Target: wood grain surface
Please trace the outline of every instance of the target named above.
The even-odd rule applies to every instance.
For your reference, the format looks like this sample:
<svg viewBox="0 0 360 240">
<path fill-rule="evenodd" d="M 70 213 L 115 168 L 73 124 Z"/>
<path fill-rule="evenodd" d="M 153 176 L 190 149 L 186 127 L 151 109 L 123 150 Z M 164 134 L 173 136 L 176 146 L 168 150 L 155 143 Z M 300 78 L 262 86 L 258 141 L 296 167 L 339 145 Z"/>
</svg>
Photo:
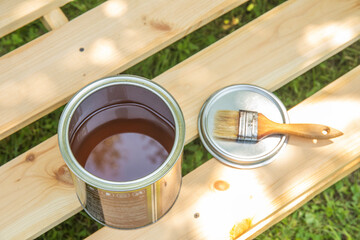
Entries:
<svg viewBox="0 0 360 240">
<path fill-rule="evenodd" d="M 184 113 L 187 127 L 186 141 L 189 142 L 197 136 L 196 122 L 199 110 L 206 98 L 217 89 L 235 83 L 252 83 L 270 90 L 274 90 L 323 60 L 357 40 L 360 32 L 359 7 L 358 1 L 323 0 L 315 2 L 308 0 L 299 1 L 291 0 L 276 8 L 220 41 L 154 79 L 175 96 Z M 302 199 L 308 200 L 306 193 L 313 188 L 314 192 L 322 190 L 319 183 L 332 184 L 332 176 L 340 176 L 346 167 L 351 170 L 358 153 L 359 145 L 356 140 L 350 143 L 357 136 L 348 130 L 359 120 L 357 115 L 349 118 L 352 122 L 345 122 L 341 125 L 337 122 L 318 122 L 338 128 L 346 134 L 335 140 L 333 144 L 320 143 L 314 147 L 313 143 L 297 142 L 293 138 L 279 159 L 268 167 L 250 171 L 241 171 L 230 169 L 212 160 L 197 169 L 185 177 L 181 196 L 172 210 L 157 223 L 149 227 L 134 231 L 116 231 L 104 228 L 90 238 L 110 239 L 119 237 L 151 239 L 151 236 L 162 237 L 171 236 L 178 239 L 212 239 L 211 232 L 216 236 L 226 236 L 234 223 L 248 217 L 259 227 L 271 216 L 282 217 L 282 209 Z M 79 204 L 71 187 L 60 180 L 56 183 L 63 191 L 53 187 L 46 187 L 49 196 L 44 204 L 36 204 L 36 199 L 44 190 L 41 186 L 54 186 L 54 172 L 59 172 L 64 163 L 57 148 L 56 138 L 53 137 L 19 157 L 0 167 L 0 176 L 9 176 L 14 172 L 28 174 L 27 183 L 32 186 L 31 191 L 21 186 L 17 178 L 1 178 L 2 194 L 7 197 L 0 198 L 1 206 L 13 206 L 2 210 L 1 215 L 5 215 L 12 219 L 20 219 L 14 222 L 8 221 L 0 223 L 0 238 L 4 235 L 11 238 L 22 232 L 21 237 L 33 237 L 79 210 Z M 354 99 L 354 107 L 358 107 L 357 96 L 353 91 L 348 95 L 348 90 L 357 90 L 353 81 L 359 70 L 346 77 L 334 90 L 341 92 L 340 99 Z M 338 106 L 336 98 L 331 98 L 327 87 L 312 105 L 316 106 L 324 102 L 331 106 Z M 220 178 L 230 183 L 230 189 L 220 194 L 208 186 Z M 29 66 L 31 47 L 37 48 L 45 38 L 19 52 Z M 264 204 L 264 208 L 259 208 L 257 212 L 245 214 L 250 202 L 255 203 Z M 228 219 L 221 218 L 228 207 L 234 207 L 234 214 Z M 81 68 L 68 69 L 75 75 L 82 75 L 87 63 Z M 58 53 L 51 61 L 64 64 L 60 57 L 72 55 Z M 75 83 L 62 94 L 73 92 L 82 84 Z M 43 161 L 27 161 L 28 165 L 22 164 L 32 154 Z M 38 99 L 40 106 L 44 100 L 59 101 L 47 95 Z M 46 73 L 41 79 L 59 79 L 54 74 Z M 227 194 L 235 194 L 236 198 L 221 202 Z M 55 32 L 67 32 L 71 22 Z M 30 80 L 35 76 L 32 70 L 23 76 Z M 17 58 L 17 54 L 10 54 L 4 58 L 9 61 Z M 251 183 L 252 189 L 243 189 L 242 182 Z M 61 203 L 68 207 L 64 209 L 59 204 L 59 196 L 67 200 Z M 319 117 L 310 112 L 302 112 L 313 117 L 312 122 Z M 300 185 L 294 190 L 288 188 L 292 183 Z M 44 170 L 44 166 L 54 166 L 52 171 Z M 343 37 L 339 40 L 338 31 L 344 31 Z M 40 92 L 52 89 L 51 84 Z M 323 159 L 314 165 L 313 159 Z M 287 172 L 288 167 L 293 170 L 292 175 Z M 44 107 L 44 113 L 52 107 Z M 246 201 L 239 205 L 236 200 Z M 39 66 L 40 62 L 34 62 L 34 66 Z M 298 107 L 290 113 L 297 113 Z M 21 81 L 20 90 L 25 82 Z M 28 197 L 19 199 L 23 194 Z M 108 66 L 113 70 L 117 66 Z M 305 176 L 311 180 L 305 182 Z M 215 221 L 222 220 L 222 225 Z M 335 29 L 339 30 L 334 32 L 328 29 Z M 16 76 L 14 71 L 9 75 Z M 86 14 L 94 14 L 95 10 Z M 26 97 L 18 102 L 26 101 Z M 289 207 L 288 213 L 294 209 Z M 292 120 L 298 119 L 291 115 Z M 11 205 L 17 200 L 17 205 Z M 270 220 L 268 225 L 275 222 Z"/>
<path fill-rule="evenodd" d="M 59 28 L 64 25 L 68 22 L 68 20 L 66 16 L 62 11 L 60 8 L 56 8 L 43 16 L 41 20 L 45 27 L 49 30 L 54 30 Z"/>
<path fill-rule="evenodd" d="M 0 37 L 4 36 L 25 25 L 47 14 L 52 10 L 62 6 L 71 1 L 72 0 L 0 0 Z"/>
<path fill-rule="evenodd" d="M 179 198 L 169 213 L 158 222 L 148 227 L 130 231 L 115 230 L 105 227 L 89 237 L 88 240 L 99 239 L 105 240 L 116 239 L 156 239 L 160 240 L 175 239 L 204 239 L 209 240 L 230 239 L 230 233 L 233 227 L 246 221 L 251 222 L 249 231 L 242 235 L 238 232 L 239 239 L 252 239 L 272 225 L 295 210 L 318 193 L 356 169 L 360 166 L 360 124 L 360 111 L 352 111 L 360 108 L 360 66 L 289 111 L 290 119 L 295 122 L 316 122 L 333 126 L 344 131 L 344 136 L 330 140 L 312 140 L 295 137 L 291 137 L 286 147 L 274 162 L 266 166 L 250 170 L 227 167 L 213 158 L 185 176 Z M 217 190 L 215 186 L 218 181 L 225 181 L 229 187 L 226 191 Z"/>
<path fill-rule="evenodd" d="M 82 208 L 76 196 L 69 171 L 61 157 L 56 136 L 54 136 L 35 148 L 23 154 L 4 165 L 0 167 L 0 207 L 0 216 L 4 216 L 0 221 L 0 239 L 26 239 L 35 237 L 76 213 Z"/>
<path fill-rule="evenodd" d="M 360 38 L 360 6 L 357 0 L 344 1 L 338 0 L 324 1 L 307 1 L 289 1 L 267 13 L 187 60 L 177 65 L 155 79 L 159 83 L 167 88 L 179 103 L 183 103 L 182 108 L 185 116 L 187 132 L 193 138 L 197 136 L 197 119 L 201 106 L 212 93 L 219 89 L 232 84 L 243 83 L 249 83 L 262 86 L 269 90 L 273 91 L 344 48 Z"/>
<path fill-rule="evenodd" d="M 0 58 L 0 139 L 14 132 L 62 105 L 77 91 L 86 84 L 105 76 L 120 72 L 137 63 L 156 52 L 247 0 L 209 0 L 180 0 L 176 1 L 160 0 L 145 1 L 141 0 L 110 0 L 78 17 L 55 32 L 48 33 Z"/>
<path fill-rule="evenodd" d="M 0 139 L 27 124 L 30 118 L 36 118 L 52 110 L 46 105 L 62 105 L 71 94 L 85 84 L 107 74 L 120 66 L 125 68 L 143 59 L 222 14 L 246 1 L 247 0 L 212 1 L 210 5 L 206 0 L 197 1 L 195 5 L 190 1 L 173 1 L 172 5 L 164 4 L 164 0 L 144 1 L 127 1 L 131 6 L 125 5 L 133 11 L 121 11 L 124 1 L 110 1 L 84 14 L 57 31 L 41 37 L 18 49 L 0 58 L 0 113 L 0 121 L 8 122 L 7 117 L 15 116 L 16 121 L 9 123 L 12 130 L 8 131 L 0 126 Z M 0 168 L 0 179 L 1 193 L 0 206 L 4 206 L 0 212 L 8 217 L 0 221 L 0 239 L 20 239 L 36 237 L 80 210 L 80 205 L 75 195 L 71 180 L 67 174 L 58 179 L 54 177 L 56 173 L 65 171 L 64 164 L 57 145 L 57 135 L 14 159 Z M 78 67 L 73 68 L 68 61 L 71 57 L 64 60 L 64 57 L 73 54 L 78 58 L 79 47 L 84 47 L 85 51 L 91 49 L 90 45 L 97 43 L 100 47 L 100 53 L 105 50 L 101 48 L 104 38 L 117 44 L 120 49 L 115 53 L 122 61 L 116 61 L 111 57 L 112 63 L 108 65 L 108 59 L 101 59 L 97 62 L 89 65 L 83 64 L 86 69 L 94 72 L 78 74 Z M 163 22 L 165 18 L 174 22 L 174 28 L 170 31 L 165 29 Z M 51 73 L 57 69 L 66 73 L 68 77 L 64 78 Z M 53 87 L 58 88 L 57 83 L 65 87 L 54 96 Z M 34 107 L 38 108 L 37 113 L 28 111 L 27 107 L 28 103 Z M 29 173 L 25 182 L 20 180 L 23 172 Z M 79 39 L 88 43 L 78 45 Z M 83 58 L 92 56 L 91 50 Z M 7 67 L 14 68 L 5 74 Z M 178 9 L 187 9 L 186 14 Z M 44 188 L 48 195 L 44 197 Z M 60 186 L 61 192 L 54 184 Z M 15 176 L 8 180 L 7 176 Z M 64 186 L 64 178 L 68 184 Z M 93 52 L 98 50 L 95 45 Z M 43 71 L 50 74 L 49 78 Z M 6 97 L 10 97 L 16 102 L 12 101 Z M 55 102 L 49 104 L 49 99 Z M 51 172 L 45 166 L 50 166 Z M 147 17 L 139 19 L 141 15 Z M 123 29 L 120 33 L 116 29 Z M 23 187 L 23 183 L 30 187 Z M 44 199 L 38 203 L 40 197 Z M 37 160 L 26 161 L 33 158 Z M 194 7 L 189 9 L 189 5 Z M 85 30 L 83 26 L 88 26 Z M 100 73 L 96 72 L 101 69 Z"/>
</svg>

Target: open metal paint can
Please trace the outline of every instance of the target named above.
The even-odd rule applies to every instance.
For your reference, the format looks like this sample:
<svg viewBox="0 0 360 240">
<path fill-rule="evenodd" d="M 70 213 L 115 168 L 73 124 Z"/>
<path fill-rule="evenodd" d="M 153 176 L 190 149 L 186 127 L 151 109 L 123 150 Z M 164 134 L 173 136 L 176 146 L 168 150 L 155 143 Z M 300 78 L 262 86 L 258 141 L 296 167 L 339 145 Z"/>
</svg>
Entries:
<svg viewBox="0 0 360 240">
<path fill-rule="evenodd" d="M 223 163 L 236 168 L 253 168 L 265 165 L 273 161 L 286 144 L 288 139 L 287 135 L 273 135 L 261 140 L 257 142 L 240 142 L 231 140 L 215 138 L 213 134 L 215 113 L 219 110 L 226 110 L 237 111 L 241 110 L 254 111 L 263 114 L 273 121 L 280 123 L 289 123 L 288 115 L 285 107 L 281 101 L 272 93 L 264 89 L 257 86 L 245 84 L 239 84 L 226 87 L 219 90 L 209 97 L 202 107 L 199 115 L 198 122 L 199 135 L 202 142 L 205 147 L 215 158 Z"/>
<path fill-rule="evenodd" d="M 123 229 L 131 229 L 141 227 L 155 222 L 167 212 L 173 205 L 179 193 L 182 179 L 181 172 L 181 165 L 185 134 L 185 125 L 183 115 L 179 106 L 174 99 L 167 91 L 157 84 L 144 78 L 127 75 L 119 75 L 98 80 L 81 89 L 67 104 L 61 116 L 58 131 L 58 136 L 60 151 L 67 165 L 71 171 L 78 198 L 83 208 L 93 219 L 107 226 Z"/>
</svg>

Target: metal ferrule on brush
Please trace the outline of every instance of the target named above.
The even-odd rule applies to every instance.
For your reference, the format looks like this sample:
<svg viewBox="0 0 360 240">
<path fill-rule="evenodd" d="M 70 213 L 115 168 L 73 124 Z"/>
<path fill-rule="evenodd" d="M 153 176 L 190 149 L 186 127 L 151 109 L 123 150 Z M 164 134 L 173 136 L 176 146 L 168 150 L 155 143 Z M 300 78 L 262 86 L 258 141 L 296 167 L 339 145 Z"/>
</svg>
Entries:
<svg viewBox="0 0 360 240">
<path fill-rule="evenodd" d="M 239 110 L 239 128 L 237 141 L 257 141 L 258 129 L 258 116 L 257 112 L 249 111 Z"/>
</svg>

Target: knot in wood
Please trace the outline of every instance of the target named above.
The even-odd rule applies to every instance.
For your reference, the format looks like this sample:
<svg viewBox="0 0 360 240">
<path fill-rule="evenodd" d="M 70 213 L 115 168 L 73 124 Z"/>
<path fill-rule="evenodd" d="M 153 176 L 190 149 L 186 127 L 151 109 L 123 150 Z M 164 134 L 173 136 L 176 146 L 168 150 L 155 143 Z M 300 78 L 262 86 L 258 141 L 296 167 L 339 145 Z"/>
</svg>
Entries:
<svg viewBox="0 0 360 240">
<path fill-rule="evenodd" d="M 213 184 L 215 185 L 213 185 L 216 190 L 221 191 L 225 191 L 229 189 L 230 185 L 229 183 L 223 180 L 218 180 Z"/>
<path fill-rule="evenodd" d="M 55 177 L 58 181 L 63 183 L 67 185 L 73 185 L 73 182 L 71 176 L 70 171 L 66 165 L 64 163 L 55 173 Z"/>
<path fill-rule="evenodd" d="M 35 155 L 32 153 L 30 153 L 26 155 L 25 160 L 27 162 L 33 162 L 35 159 Z"/>
<path fill-rule="evenodd" d="M 151 28 L 152 27 L 157 30 L 162 31 L 171 31 L 172 29 L 170 25 L 162 21 L 155 21 L 154 20 L 150 21 Z"/>
</svg>

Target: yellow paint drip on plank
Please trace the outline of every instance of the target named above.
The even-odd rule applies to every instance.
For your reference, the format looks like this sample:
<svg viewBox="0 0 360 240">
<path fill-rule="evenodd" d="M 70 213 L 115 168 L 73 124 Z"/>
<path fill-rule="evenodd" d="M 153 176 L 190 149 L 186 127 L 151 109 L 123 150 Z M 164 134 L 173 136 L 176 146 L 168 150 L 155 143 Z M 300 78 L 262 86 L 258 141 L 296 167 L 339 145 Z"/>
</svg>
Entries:
<svg viewBox="0 0 360 240">
<path fill-rule="evenodd" d="M 234 225 L 230 232 L 230 239 L 233 240 L 237 239 L 239 237 L 245 232 L 251 228 L 252 224 L 252 218 L 247 218 L 245 219 L 244 219 L 240 222 Z"/>
</svg>

